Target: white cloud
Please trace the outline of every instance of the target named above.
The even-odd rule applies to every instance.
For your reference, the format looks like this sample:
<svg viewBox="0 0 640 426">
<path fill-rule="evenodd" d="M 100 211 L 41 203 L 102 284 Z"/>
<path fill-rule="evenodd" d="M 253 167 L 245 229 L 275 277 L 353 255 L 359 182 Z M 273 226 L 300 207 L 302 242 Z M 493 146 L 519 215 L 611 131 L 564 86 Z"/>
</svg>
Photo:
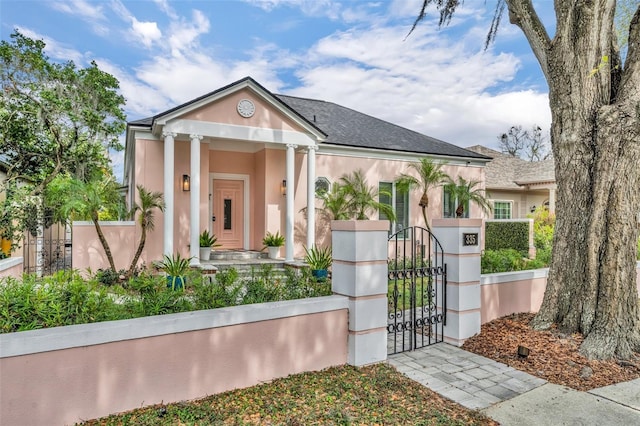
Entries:
<svg viewBox="0 0 640 426">
<path fill-rule="evenodd" d="M 156 22 L 141 22 L 134 18 L 132 20 L 132 31 L 135 37 L 139 39 L 147 48 L 151 47 L 153 43 L 161 39 L 162 37 L 162 33 L 158 27 Z"/>
<path fill-rule="evenodd" d="M 403 42 L 404 27 L 382 27 L 366 31 L 351 31 L 336 33 L 319 41 L 307 54 L 305 67 L 300 66 L 297 74 L 303 84 L 290 92 L 295 95 L 332 101 L 443 140 L 463 146 L 480 143 L 490 145 L 494 143 L 496 135 L 513 125 L 529 126 L 535 123 L 548 129 L 550 122 L 547 94 L 530 91 L 495 93 L 499 84 L 513 80 L 520 66 L 519 60 L 514 55 L 476 49 L 471 50 L 465 45 L 464 38 L 457 42 L 439 35 L 430 29 L 419 27 L 411 38 Z"/>
<path fill-rule="evenodd" d="M 67 1 L 59 1 L 51 2 L 50 6 L 56 10 L 83 18 L 93 20 L 105 20 L 101 3 L 91 3 L 84 0 L 69 0 Z"/>
<path fill-rule="evenodd" d="M 181 19 L 171 24 L 169 31 L 169 45 L 171 50 L 171 54 L 175 57 L 180 57 L 186 52 L 197 50 L 198 46 L 197 40 L 199 36 L 208 32 L 210 27 L 209 19 L 199 10 L 193 10 L 192 15 L 192 21 L 190 22 L 185 19 Z"/>
<path fill-rule="evenodd" d="M 75 16 L 87 22 L 94 33 L 104 36 L 109 33 L 109 28 L 106 24 L 106 18 L 103 9 L 102 4 L 89 2 L 85 0 L 69 0 L 67 1 L 56 1 L 48 3 L 49 6 L 58 11 Z"/>
</svg>

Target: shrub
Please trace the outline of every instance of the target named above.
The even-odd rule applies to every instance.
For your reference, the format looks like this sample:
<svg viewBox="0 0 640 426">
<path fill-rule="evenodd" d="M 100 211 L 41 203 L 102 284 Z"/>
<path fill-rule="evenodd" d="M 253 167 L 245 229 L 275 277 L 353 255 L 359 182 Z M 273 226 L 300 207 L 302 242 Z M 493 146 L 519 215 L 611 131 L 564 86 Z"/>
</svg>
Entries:
<svg viewBox="0 0 640 426">
<path fill-rule="evenodd" d="M 550 213 L 548 209 L 544 207 L 539 207 L 530 217 L 534 219 L 534 244 L 537 250 L 546 249 L 550 250 L 552 246 L 555 224 L 555 215 Z"/>
<path fill-rule="evenodd" d="M 8 278 L 0 288 L 0 330 L 4 333 L 60 326 L 118 319 L 122 311 L 109 295 L 105 287 L 83 281 L 76 271 L 61 271 L 50 277 L 38 279 L 33 275 L 25 275 L 22 281 Z"/>
<path fill-rule="evenodd" d="M 510 249 L 502 249 L 498 250 L 485 250 L 481 258 L 481 271 L 483 274 L 503 272 L 516 271 L 524 269 L 527 262 L 526 261 L 518 250 Z"/>
<path fill-rule="evenodd" d="M 519 222 L 512 222 L 494 221 L 485 223 L 485 249 L 488 250 L 514 249 L 521 253 L 522 256 L 528 256 L 529 248 L 529 221 Z"/>
<path fill-rule="evenodd" d="M 11 278 L 4 279 L 0 286 L 0 332 L 5 333 L 75 324 L 124 319 L 238 305 L 331 295 L 331 283 L 318 283 L 307 268 L 300 270 L 286 270 L 284 277 L 275 275 L 271 266 L 267 265 L 253 272 L 249 279 L 239 279 L 237 270 L 233 269 L 217 273 L 213 283 L 196 271 L 189 271 L 187 276 L 189 285 L 183 292 L 168 290 L 165 277 L 143 271 L 121 285 L 117 284 L 107 287 L 96 279 L 84 281 L 77 271 L 62 271 L 50 277 L 38 278 L 34 275 L 25 275 L 22 281 Z"/>
</svg>

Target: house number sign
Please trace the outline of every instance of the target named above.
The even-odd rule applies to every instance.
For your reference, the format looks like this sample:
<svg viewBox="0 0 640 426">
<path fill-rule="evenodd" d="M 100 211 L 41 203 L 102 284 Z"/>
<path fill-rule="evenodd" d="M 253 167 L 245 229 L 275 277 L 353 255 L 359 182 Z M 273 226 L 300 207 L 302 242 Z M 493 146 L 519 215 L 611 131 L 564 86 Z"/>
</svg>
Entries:
<svg viewBox="0 0 640 426">
<path fill-rule="evenodd" d="M 463 233 L 463 246 L 478 246 L 478 233 Z"/>
</svg>

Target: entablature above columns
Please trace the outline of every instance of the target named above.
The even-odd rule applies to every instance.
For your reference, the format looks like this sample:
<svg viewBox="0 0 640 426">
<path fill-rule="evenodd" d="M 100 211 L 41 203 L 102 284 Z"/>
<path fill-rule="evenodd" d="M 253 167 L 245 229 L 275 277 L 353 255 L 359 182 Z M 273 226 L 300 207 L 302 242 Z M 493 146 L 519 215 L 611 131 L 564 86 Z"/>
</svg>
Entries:
<svg viewBox="0 0 640 426">
<path fill-rule="evenodd" d="M 236 140 L 283 145 L 292 144 L 302 147 L 316 146 L 318 142 L 317 139 L 308 134 L 296 131 L 255 127 L 245 126 L 241 126 L 230 124 L 180 119 L 169 122 L 164 126 L 163 133 L 169 132 L 181 135 L 199 135 L 203 137 L 208 137 L 220 139 Z"/>
</svg>

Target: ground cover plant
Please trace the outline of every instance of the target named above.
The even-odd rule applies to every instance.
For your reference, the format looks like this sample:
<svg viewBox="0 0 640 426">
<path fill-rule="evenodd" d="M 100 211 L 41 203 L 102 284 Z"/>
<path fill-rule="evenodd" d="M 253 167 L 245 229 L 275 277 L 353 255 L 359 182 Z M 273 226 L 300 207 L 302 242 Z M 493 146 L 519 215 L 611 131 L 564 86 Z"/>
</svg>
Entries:
<svg viewBox="0 0 640 426">
<path fill-rule="evenodd" d="M 195 401 L 153 406 L 82 423 L 87 426 L 104 425 L 252 425 L 263 424 L 294 425 L 400 424 L 423 425 L 496 425 L 496 422 L 446 399 L 404 376 L 385 363 L 359 368 L 348 366 L 335 367 L 319 372 L 303 373 L 245 389 L 231 391 Z"/>
<path fill-rule="evenodd" d="M 77 271 L 61 271 L 49 277 L 38 278 L 33 275 L 25 275 L 22 280 L 8 278 L 0 282 L 0 332 L 5 333 L 77 324 L 116 320 L 248 304 L 322 296 L 331 294 L 331 282 L 317 282 L 307 269 L 296 270 L 286 269 L 284 275 L 275 274 L 272 267 L 268 265 L 252 271 L 249 277 L 241 279 L 235 269 L 218 273 L 214 281 L 210 282 L 197 271 L 190 271 L 187 275 L 187 283 L 184 289 L 174 290 L 167 288 L 166 278 L 148 270 L 141 271 L 128 281 L 116 284 L 108 280 L 112 274 L 101 273 L 88 280 L 83 279 Z"/>
</svg>

